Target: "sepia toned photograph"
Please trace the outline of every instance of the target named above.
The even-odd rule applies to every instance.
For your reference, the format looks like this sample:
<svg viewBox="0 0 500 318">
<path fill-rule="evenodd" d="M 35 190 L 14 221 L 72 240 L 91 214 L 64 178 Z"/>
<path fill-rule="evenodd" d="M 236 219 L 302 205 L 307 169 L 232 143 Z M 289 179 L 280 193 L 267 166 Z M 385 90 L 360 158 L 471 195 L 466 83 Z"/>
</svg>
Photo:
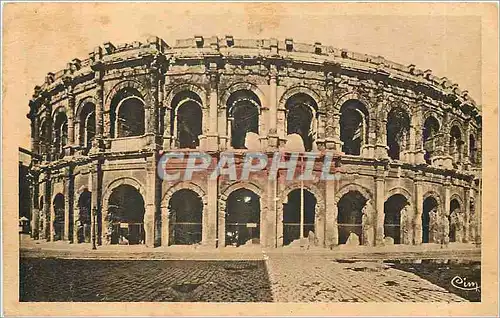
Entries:
<svg viewBox="0 0 500 318">
<path fill-rule="evenodd" d="M 497 83 L 498 33 L 497 4 L 244 3 L 47 3 L 9 3 L 3 5 L 3 135 L 5 156 L 3 162 L 3 230 L 4 305 L 10 315 L 231 315 L 308 314 L 312 315 L 401 314 L 491 314 L 497 311 L 497 231 Z M 485 22 L 495 26 L 485 32 Z M 494 63 L 485 71 L 485 63 Z"/>
</svg>

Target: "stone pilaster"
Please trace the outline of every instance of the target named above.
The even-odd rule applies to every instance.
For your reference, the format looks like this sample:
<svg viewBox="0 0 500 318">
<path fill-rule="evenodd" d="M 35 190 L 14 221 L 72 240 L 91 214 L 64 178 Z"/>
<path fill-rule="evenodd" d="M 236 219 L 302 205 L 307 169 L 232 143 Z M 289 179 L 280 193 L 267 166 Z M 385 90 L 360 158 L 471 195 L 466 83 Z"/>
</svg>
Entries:
<svg viewBox="0 0 500 318">
<path fill-rule="evenodd" d="M 45 111 L 45 117 L 47 125 L 47 130 L 48 130 L 45 143 L 46 147 L 46 152 L 44 155 L 44 159 L 47 161 L 51 161 L 53 157 L 53 155 L 55 151 L 55 147 L 53 142 L 54 136 L 54 132 L 52 116 L 52 107 L 50 99 L 50 96 L 45 96 L 45 98 L 43 102 L 44 103 Z"/>
<path fill-rule="evenodd" d="M 169 245 L 169 215 L 168 202 L 166 202 L 166 204 L 161 206 L 161 246 L 165 247 Z"/>
<path fill-rule="evenodd" d="M 415 179 L 415 193 L 414 197 L 415 213 L 413 224 L 414 224 L 413 229 L 413 244 L 418 245 L 422 244 L 422 238 L 423 232 L 422 225 L 423 203 L 423 190 L 421 181 L 419 175 Z"/>
<path fill-rule="evenodd" d="M 232 118 L 228 118 L 227 109 L 227 105 L 221 105 L 218 109 L 218 122 L 219 144 L 219 151 L 223 151 L 231 148 L 231 124 Z M 206 143 L 206 138 L 203 134 L 200 138 L 200 149 L 205 150 L 207 146 Z M 207 116 L 206 112 L 203 112 L 205 117 Z M 206 118 L 203 119 L 206 120 Z"/>
<path fill-rule="evenodd" d="M 96 85 L 95 92 L 95 99 L 96 103 L 95 108 L 95 112 L 96 128 L 95 135 L 92 146 L 92 152 L 98 152 L 102 150 L 102 138 L 110 138 L 110 117 L 109 110 L 104 111 L 104 91 L 102 79 L 103 74 L 103 70 L 101 70 L 100 64 L 97 64 L 95 68 L 95 81 Z"/>
<path fill-rule="evenodd" d="M 227 197 L 221 198 L 217 202 L 217 197 L 211 198 L 209 193 L 208 201 L 209 203 L 209 211 L 215 210 L 217 214 L 218 224 L 218 231 L 217 248 L 225 248 L 225 238 L 226 236 L 225 223 L 226 201 Z"/>
<path fill-rule="evenodd" d="M 385 171 L 380 166 L 375 177 L 376 208 L 376 212 L 377 218 L 376 216 L 375 243 L 378 247 L 379 246 L 384 244 L 384 221 L 385 213 L 384 215 L 385 192 Z"/>
<path fill-rule="evenodd" d="M 409 145 L 407 153 L 407 159 L 406 157 L 408 163 L 415 164 L 415 160 L 416 142 L 416 132 L 417 128 L 418 128 L 416 124 L 412 124 L 410 127 L 409 134 Z"/>
<path fill-rule="evenodd" d="M 317 115 L 317 119 L 312 123 L 316 126 L 313 127 L 314 131 L 316 134 L 316 138 L 314 141 L 316 145 L 319 150 L 323 150 L 326 149 L 325 127 L 325 122 L 326 114 L 320 111 L 318 111 Z"/>
<path fill-rule="evenodd" d="M 415 134 L 414 151 L 413 149 L 414 155 L 414 159 L 413 163 L 418 165 L 426 163 L 424 157 L 425 152 L 424 148 L 423 139 L 423 125 L 424 125 L 423 121 L 422 108 L 423 108 L 422 101 L 422 96 L 419 95 L 417 99 L 417 105 L 416 110 L 413 115 L 414 119 L 413 120 L 415 128 Z"/>
<path fill-rule="evenodd" d="M 377 123 L 378 125 L 378 130 L 375 147 L 375 157 L 379 159 L 385 159 L 389 158 L 388 153 L 389 148 L 387 145 L 387 138 L 386 127 L 387 121 L 388 120 L 384 119 Z"/>
<path fill-rule="evenodd" d="M 449 177 L 448 176 L 446 182 L 445 180 L 444 189 L 444 202 L 443 213 L 442 217 L 444 218 L 443 222 L 448 222 L 448 218 L 450 214 L 450 196 L 451 198 L 450 191 L 450 186 L 451 186 Z M 449 242 L 449 231 L 451 230 L 448 225 L 447 229 L 449 230 L 439 233 L 443 236 L 446 243 Z"/>
<path fill-rule="evenodd" d="M 338 223 L 337 225 L 338 209 L 337 204 L 335 200 L 336 190 L 336 180 L 326 180 L 325 183 L 325 207 L 326 205 L 325 214 L 325 247 L 331 248 L 334 246 L 338 245 Z"/>
<path fill-rule="evenodd" d="M 218 122 L 217 118 L 218 112 L 218 84 L 219 78 L 217 70 L 217 65 L 214 63 L 210 63 L 209 68 L 209 72 L 208 74 L 210 82 L 209 107 L 209 128 L 207 136 L 207 150 L 212 151 L 218 151 Z"/>
<path fill-rule="evenodd" d="M 278 103 L 277 106 L 277 133 L 279 140 L 278 144 L 278 148 L 284 145 L 286 141 L 287 136 L 286 123 L 286 111 L 284 103 Z M 280 95 L 284 93 L 284 88 L 279 86 L 278 87 L 278 96 L 282 96 Z"/>
<path fill-rule="evenodd" d="M 279 138 L 277 128 L 277 106 L 277 95 L 278 75 L 278 71 L 276 65 L 272 64 L 270 65 L 269 82 L 269 124 L 268 141 L 268 145 L 270 149 L 277 149 L 279 145 Z"/>
<path fill-rule="evenodd" d="M 340 117 L 339 110 L 335 108 L 335 102 L 336 98 L 335 93 L 335 77 L 332 71 L 325 74 L 325 86 L 326 100 L 325 98 L 326 108 L 327 112 L 325 120 L 326 121 L 325 128 L 325 146 L 327 150 L 334 150 L 340 152 L 342 147 L 342 143 L 340 140 Z"/>
<path fill-rule="evenodd" d="M 153 157 L 147 158 L 146 176 L 146 187 L 145 210 L 144 221 L 145 239 L 145 243 L 147 247 L 154 247 L 155 239 L 155 223 L 156 213 L 158 206 L 157 202 L 156 177 L 156 158 L 154 153 Z"/>
<path fill-rule="evenodd" d="M 39 204 L 38 200 L 39 196 L 38 174 L 34 173 L 30 181 L 30 195 L 31 201 L 30 199 L 31 221 L 31 236 L 34 240 L 39 238 Z"/>
<path fill-rule="evenodd" d="M 151 73 L 151 82 L 150 97 L 150 101 L 149 105 L 145 105 L 146 107 L 145 120 L 146 118 L 145 127 L 145 133 L 153 135 L 153 139 L 149 141 L 156 144 L 157 138 L 159 131 L 159 106 L 159 97 L 160 75 L 158 67 L 152 66 Z"/>
<path fill-rule="evenodd" d="M 470 122 L 469 124 L 470 119 L 465 122 L 465 135 L 463 136 L 464 140 L 462 155 L 462 164 L 463 162 L 465 168 L 468 169 L 471 163 L 470 156 L 471 151 L 470 150 L 470 141 L 469 137 L 470 133 Z"/>
<path fill-rule="evenodd" d="M 68 143 L 65 148 L 65 155 L 72 155 L 73 153 L 73 149 L 75 146 L 75 122 L 74 118 L 75 106 L 75 97 L 74 95 L 72 86 L 67 87 L 68 105 L 67 117 L 68 123 Z"/>
<path fill-rule="evenodd" d="M 172 148 L 172 141 L 173 137 L 171 134 L 171 105 L 164 105 L 165 113 L 163 119 L 163 150 L 167 150 Z M 201 140 L 200 142 L 200 147 L 201 145 Z"/>
<path fill-rule="evenodd" d="M 441 133 L 436 134 L 436 144 L 433 156 L 431 159 L 431 163 L 433 166 L 440 167 L 451 168 L 452 166 L 452 158 L 447 154 L 448 148 L 445 144 L 446 144 L 446 137 L 444 132 L 439 132 Z"/>
<path fill-rule="evenodd" d="M 379 86 L 379 93 L 376 99 L 376 104 L 377 110 L 381 110 L 384 115 L 376 113 L 376 118 L 375 125 L 371 125 L 376 127 L 375 134 L 375 158 L 382 159 L 389 159 L 388 152 L 389 148 L 387 144 L 387 114 L 384 110 L 386 106 L 387 97 L 383 93 L 383 88 Z"/>
<path fill-rule="evenodd" d="M 464 216 L 465 225 L 463 241 L 464 243 L 468 243 L 469 241 L 470 225 L 469 227 L 470 222 L 470 218 L 471 214 L 470 207 L 471 199 L 470 201 L 471 193 L 471 189 L 467 186 L 464 191 L 465 195 L 464 197 L 464 201 L 465 207 L 464 208 L 465 218 Z"/>
<path fill-rule="evenodd" d="M 331 141 L 327 141 L 327 148 L 329 143 L 331 148 L 332 149 L 338 151 L 336 152 L 341 152 L 343 143 L 340 139 L 340 114 L 335 108 L 332 115 L 331 113 L 331 115 L 333 119 L 333 137 Z"/>
<path fill-rule="evenodd" d="M 66 241 L 70 241 L 71 238 L 70 233 L 72 229 L 70 225 L 73 217 L 73 198 L 72 191 L 73 193 L 72 181 L 72 177 L 71 168 L 65 168 L 64 179 L 64 203 L 65 207 L 64 212 L 64 232 L 63 239 Z"/>
<path fill-rule="evenodd" d="M 55 239 L 55 220 L 56 218 L 54 206 L 52 198 L 52 191 L 50 191 L 49 196 L 49 200 L 48 205 L 50 208 L 50 222 L 49 226 L 50 232 L 49 231 L 50 241 L 54 241 Z M 51 184 L 53 180 L 50 180 L 50 182 Z"/>
<path fill-rule="evenodd" d="M 285 182 L 285 176 L 278 170 L 276 178 L 276 186 L 277 188 L 276 195 L 279 199 L 277 206 L 276 215 L 277 222 L 276 229 L 276 247 L 280 247 L 284 246 L 284 230 L 283 226 L 284 214 L 284 204 L 287 203 L 288 197 L 286 196 L 282 196 L 283 194 Z"/>
<path fill-rule="evenodd" d="M 478 167 L 482 167 L 482 133 L 480 128 L 478 131 L 476 143 L 477 150 L 476 153 L 476 166 Z"/>
<path fill-rule="evenodd" d="M 97 235 L 96 229 L 97 225 L 95 223 L 98 206 L 98 180 L 97 173 L 98 167 L 93 164 L 91 167 L 89 174 L 89 191 L 91 191 L 91 214 L 91 242 Z M 106 220 L 104 223 L 106 227 L 108 226 Z M 109 243 L 105 237 L 104 242 Z M 106 233 L 107 228 L 105 228 L 104 232 Z"/>
<path fill-rule="evenodd" d="M 362 130 L 362 135 L 361 156 L 364 157 L 373 158 L 375 155 L 375 148 L 374 144 L 377 142 L 374 139 L 376 135 L 375 130 L 373 126 L 376 125 L 376 121 L 372 121 L 371 119 L 367 119 L 363 115 Z"/>
<path fill-rule="evenodd" d="M 453 157 L 451 153 L 451 149 L 450 145 L 451 137 L 450 133 L 451 131 L 449 125 L 446 125 L 446 127 L 443 134 L 442 143 L 442 147 L 444 151 L 442 162 L 443 167 L 447 168 L 448 169 L 453 169 L 454 158 Z"/>
<path fill-rule="evenodd" d="M 80 219 L 80 209 L 78 203 L 79 200 L 78 193 L 74 193 L 72 203 L 73 201 L 73 217 L 72 224 L 73 230 L 70 234 L 72 237 L 72 242 L 75 244 L 79 243 L 78 238 L 78 222 Z M 76 192 L 76 190 L 74 187 L 74 182 L 73 184 L 73 191 Z"/>
<path fill-rule="evenodd" d="M 31 132 L 30 136 L 31 150 L 34 153 L 38 154 L 40 151 L 40 117 L 36 116 L 36 112 L 37 112 L 40 106 L 38 101 L 34 102 L 36 101 L 31 100 L 29 104 L 30 106 L 30 113 L 29 115 Z"/>
<path fill-rule="evenodd" d="M 91 193 L 91 241 L 95 234 L 96 244 L 101 245 L 103 240 L 107 244 L 109 243 L 108 236 L 108 224 L 107 220 L 99 220 L 102 216 L 102 205 L 100 201 L 101 200 L 102 180 L 101 162 L 98 160 L 93 162 L 91 166 L 91 170 L 89 174 L 89 183 L 91 186 L 89 190 Z"/>
<path fill-rule="evenodd" d="M 265 233 L 265 242 L 263 242 L 265 247 L 277 247 L 277 227 L 282 224 L 278 219 L 277 215 L 277 211 L 279 207 L 277 205 L 278 200 L 277 185 L 277 180 L 272 180 L 269 177 L 267 184 L 267 192 L 266 190 L 267 198 L 267 213 L 266 218 L 261 221 L 266 228 Z"/>
<path fill-rule="evenodd" d="M 206 246 L 213 247 L 213 248 L 217 247 L 217 224 L 218 212 L 217 208 L 218 192 L 218 179 L 207 178 L 207 199 L 206 206 L 204 210 L 204 215 L 202 227 L 203 227 L 202 232 L 204 236 L 203 243 Z"/>
<path fill-rule="evenodd" d="M 478 188 L 478 192 L 476 197 L 475 206 L 476 228 L 476 238 L 475 243 L 477 244 L 481 244 L 482 238 L 482 185 L 482 180 L 480 176 Z"/>
<path fill-rule="evenodd" d="M 325 237 L 326 217 L 325 219 L 326 211 L 326 205 L 324 204 L 320 204 L 317 202 L 315 206 L 316 215 L 315 216 L 315 237 L 317 242 L 317 246 L 321 247 L 325 247 Z M 325 197 L 324 194 L 323 197 Z"/>
<path fill-rule="evenodd" d="M 208 247 L 215 248 L 217 245 L 217 203 L 218 193 L 217 180 L 212 180 L 211 178 L 207 178 L 207 200 L 204 204 L 202 224 L 202 244 Z"/>
<path fill-rule="evenodd" d="M 43 225 L 43 230 L 41 233 L 40 238 L 45 240 L 50 241 L 50 221 L 51 199 L 51 194 L 49 178 L 48 174 L 45 174 L 42 182 L 43 194 L 43 200 L 44 198 L 43 207 L 43 216 L 41 221 Z"/>
</svg>

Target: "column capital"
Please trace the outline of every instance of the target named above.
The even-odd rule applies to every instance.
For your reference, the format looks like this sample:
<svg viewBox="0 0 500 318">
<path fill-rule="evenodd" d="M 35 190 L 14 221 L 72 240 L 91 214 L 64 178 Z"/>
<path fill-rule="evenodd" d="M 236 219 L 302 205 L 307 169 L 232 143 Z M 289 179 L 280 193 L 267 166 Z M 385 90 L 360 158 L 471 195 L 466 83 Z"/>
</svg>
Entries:
<svg viewBox="0 0 500 318">
<path fill-rule="evenodd" d="M 162 75 L 165 74 L 168 68 L 169 61 L 165 56 L 165 55 L 161 53 L 157 53 L 153 58 L 149 66 L 152 75 L 157 79 Z"/>
<path fill-rule="evenodd" d="M 451 178 L 450 176 L 446 176 L 445 181 L 444 179 L 443 185 L 447 188 L 449 188 L 450 187 L 452 183 L 451 182 Z"/>
<path fill-rule="evenodd" d="M 415 185 L 422 185 L 420 184 L 424 181 L 424 177 L 422 172 L 421 171 L 417 171 L 415 172 L 414 181 Z"/>
<path fill-rule="evenodd" d="M 270 78 L 274 78 L 276 79 L 278 75 L 278 66 L 274 63 L 269 63 L 269 76 Z"/>
<path fill-rule="evenodd" d="M 96 78 L 99 77 L 101 77 L 101 74 L 100 74 L 104 69 L 104 63 L 100 60 L 95 60 L 91 63 L 90 67 L 95 73 Z"/>
<path fill-rule="evenodd" d="M 376 175 L 374 178 L 376 182 L 384 182 L 385 180 L 385 176 L 381 175 Z"/>
<path fill-rule="evenodd" d="M 374 177 L 376 181 L 378 181 L 385 180 L 386 176 L 386 170 L 385 166 L 377 166 L 376 169 L 375 177 Z"/>
<path fill-rule="evenodd" d="M 335 85 L 335 73 L 332 71 L 326 71 L 325 74 L 325 85 L 328 89 L 333 90 L 333 89 Z"/>
<path fill-rule="evenodd" d="M 218 72 L 213 70 L 209 70 L 207 73 L 207 75 L 209 78 L 210 84 L 210 88 L 213 89 L 217 89 L 217 88 L 219 81 L 220 77 Z"/>
<path fill-rule="evenodd" d="M 278 75 L 279 74 L 270 72 L 269 75 L 269 85 L 277 85 L 278 79 Z"/>
</svg>

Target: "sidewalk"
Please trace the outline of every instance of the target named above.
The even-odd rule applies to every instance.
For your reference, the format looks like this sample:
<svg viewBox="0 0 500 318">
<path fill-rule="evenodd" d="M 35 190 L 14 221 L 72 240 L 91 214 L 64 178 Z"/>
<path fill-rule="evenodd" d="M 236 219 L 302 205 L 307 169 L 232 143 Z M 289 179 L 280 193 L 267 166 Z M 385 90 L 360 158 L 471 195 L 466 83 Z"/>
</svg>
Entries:
<svg viewBox="0 0 500 318">
<path fill-rule="evenodd" d="M 146 259 L 169 260 L 262 260 L 272 256 L 303 255 L 309 257 L 317 257 L 337 259 L 352 259 L 361 260 L 384 259 L 440 259 L 481 260 L 481 248 L 469 243 L 451 243 L 447 246 L 443 247 L 437 244 L 424 244 L 419 246 L 397 245 L 378 247 L 354 246 L 338 246 L 332 249 L 315 247 L 311 248 L 285 247 L 276 249 L 256 247 L 228 247 L 217 249 L 199 246 L 175 246 L 151 248 L 140 245 L 125 246 L 115 245 L 103 245 L 92 251 L 91 243 L 75 244 L 61 241 L 49 242 L 38 240 L 34 240 L 23 235 L 20 240 L 20 257 L 48 258 L 116 260 L 121 259 Z"/>
</svg>

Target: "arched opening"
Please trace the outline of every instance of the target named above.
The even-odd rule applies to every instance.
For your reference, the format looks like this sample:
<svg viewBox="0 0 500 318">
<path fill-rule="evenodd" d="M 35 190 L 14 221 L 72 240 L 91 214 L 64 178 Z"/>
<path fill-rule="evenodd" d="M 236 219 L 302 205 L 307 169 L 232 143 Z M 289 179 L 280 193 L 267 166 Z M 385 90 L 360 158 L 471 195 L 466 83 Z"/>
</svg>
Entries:
<svg viewBox="0 0 500 318">
<path fill-rule="evenodd" d="M 390 197 L 384 204 L 384 233 L 385 237 L 390 237 L 394 240 L 394 244 L 400 244 L 402 240 L 401 225 L 406 226 L 401 223 L 406 221 L 402 219 L 402 210 L 407 206 L 408 202 L 405 196 L 401 194 L 395 194 Z M 412 217 L 407 215 L 406 217 Z"/>
<path fill-rule="evenodd" d="M 364 244 L 364 239 L 362 236 L 362 212 L 367 200 L 359 191 L 349 191 L 348 193 L 344 194 L 337 204 L 338 210 L 338 216 L 337 220 L 338 224 L 338 244 L 346 244 L 350 235 L 353 234 L 357 236 L 360 244 Z"/>
<path fill-rule="evenodd" d="M 202 222 L 203 204 L 202 200 L 197 193 L 189 189 L 182 189 L 175 192 L 169 201 L 169 239 L 170 245 L 186 245 L 197 244 L 202 241 Z"/>
<path fill-rule="evenodd" d="M 56 151 L 56 153 L 59 157 L 63 157 L 64 153 L 64 148 L 67 144 L 68 140 L 68 134 L 67 117 L 65 112 L 62 108 L 57 111 L 54 122 L 54 131 L 55 133 L 54 138 L 54 144 Z"/>
<path fill-rule="evenodd" d="M 439 239 L 437 235 L 439 230 L 439 223 L 438 202 L 434 197 L 430 196 L 425 199 L 423 203 L 422 224 L 422 243 L 438 243 Z"/>
<path fill-rule="evenodd" d="M 311 151 L 313 148 L 315 128 L 314 126 L 314 122 L 317 112 L 318 106 L 312 97 L 303 93 L 297 93 L 288 99 L 285 106 L 287 111 L 287 135 L 294 134 L 300 135 L 302 139 L 305 151 Z"/>
<path fill-rule="evenodd" d="M 172 101 L 171 133 L 176 139 L 176 147 L 183 148 L 196 149 L 199 145 L 199 137 L 202 133 L 202 102 L 200 98 L 197 94 L 188 91 L 177 94 Z"/>
<path fill-rule="evenodd" d="M 340 119 L 340 138 L 343 143 L 342 150 L 345 154 L 352 155 L 361 155 L 361 147 L 366 143 L 368 136 L 368 112 L 364 104 L 356 100 L 350 100 L 342 105 L 340 112 L 341 112 Z"/>
<path fill-rule="evenodd" d="M 259 116 L 261 104 L 259 99 L 253 92 L 246 90 L 240 90 L 231 94 L 227 102 L 227 111 L 228 123 L 231 134 L 231 146 L 235 149 L 247 149 L 247 134 L 250 133 L 259 134 Z"/>
<path fill-rule="evenodd" d="M 125 245 L 140 244 L 144 244 L 145 240 L 144 221 L 145 208 L 143 198 L 137 189 L 130 185 L 122 184 L 113 190 L 109 198 L 108 205 L 107 223 L 109 227 L 108 231 L 111 235 L 110 240 L 111 244 L 121 244 Z"/>
<path fill-rule="evenodd" d="M 465 220 L 462 211 L 460 202 L 456 199 L 452 199 L 450 202 L 450 211 L 449 220 L 450 224 L 449 229 L 449 242 L 462 242 L 464 234 L 464 228 L 463 230 Z"/>
<path fill-rule="evenodd" d="M 423 136 L 423 145 L 425 153 L 424 154 L 424 158 L 427 164 L 431 164 L 431 158 L 434 154 L 436 147 L 437 141 L 437 137 L 439 130 L 439 123 L 435 117 L 430 116 L 424 121 Z"/>
<path fill-rule="evenodd" d="M 388 115 L 387 120 L 386 128 L 387 138 L 388 154 L 391 159 L 396 160 L 400 160 L 402 152 L 409 149 L 409 140 L 410 122 L 410 118 L 407 112 L 403 108 L 396 107 L 391 110 Z"/>
<path fill-rule="evenodd" d="M 80 195 L 78 202 L 78 210 L 77 233 L 77 242 L 80 243 L 85 242 L 90 243 L 91 239 L 91 226 L 92 222 L 91 217 L 91 192 L 89 192 L 87 188 Z"/>
<path fill-rule="evenodd" d="M 95 105 L 89 102 L 83 105 L 80 115 L 79 119 L 80 123 L 79 128 L 80 144 L 87 152 L 92 146 L 92 142 L 95 136 L 96 130 Z"/>
<path fill-rule="evenodd" d="M 228 197 L 225 214 L 226 220 L 225 218 L 226 245 L 232 245 L 237 246 L 251 244 L 260 244 L 260 197 L 252 191 L 244 188 L 233 191 Z"/>
<path fill-rule="evenodd" d="M 475 135 L 469 135 L 469 159 L 472 164 L 476 164 L 477 162 L 477 149 L 476 140 L 474 136 Z"/>
<path fill-rule="evenodd" d="M 301 189 L 295 189 L 290 192 L 287 197 L 287 203 L 283 203 L 283 245 L 287 245 L 300 238 L 301 210 Z M 304 214 L 303 232 L 304 237 L 308 237 L 310 231 L 315 232 L 315 212 L 317 201 L 314 194 L 304 188 L 303 193 L 304 194 L 302 203 Z"/>
<path fill-rule="evenodd" d="M 143 96 L 134 88 L 127 87 L 120 90 L 113 98 L 111 102 L 110 117 L 110 134 L 112 138 L 119 137 L 117 138 L 124 137 L 139 136 L 145 133 L 145 108 Z"/>
<path fill-rule="evenodd" d="M 461 132 L 459 127 L 455 125 L 451 128 L 450 134 L 449 145 L 449 152 L 450 156 L 452 156 L 454 163 L 454 164 L 458 164 L 462 159 L 463 141 Z"/>
<path fill-rule="evenodd" d="M 59 193 L 54 197 L 53 204 L 54 213 L 55 217 L 53 221 L 54 233 L 54 240 L 62 240 L 64 236 L 64 232 L 65 210 L 65 198 L 63 194 Z"/>
</svg>

